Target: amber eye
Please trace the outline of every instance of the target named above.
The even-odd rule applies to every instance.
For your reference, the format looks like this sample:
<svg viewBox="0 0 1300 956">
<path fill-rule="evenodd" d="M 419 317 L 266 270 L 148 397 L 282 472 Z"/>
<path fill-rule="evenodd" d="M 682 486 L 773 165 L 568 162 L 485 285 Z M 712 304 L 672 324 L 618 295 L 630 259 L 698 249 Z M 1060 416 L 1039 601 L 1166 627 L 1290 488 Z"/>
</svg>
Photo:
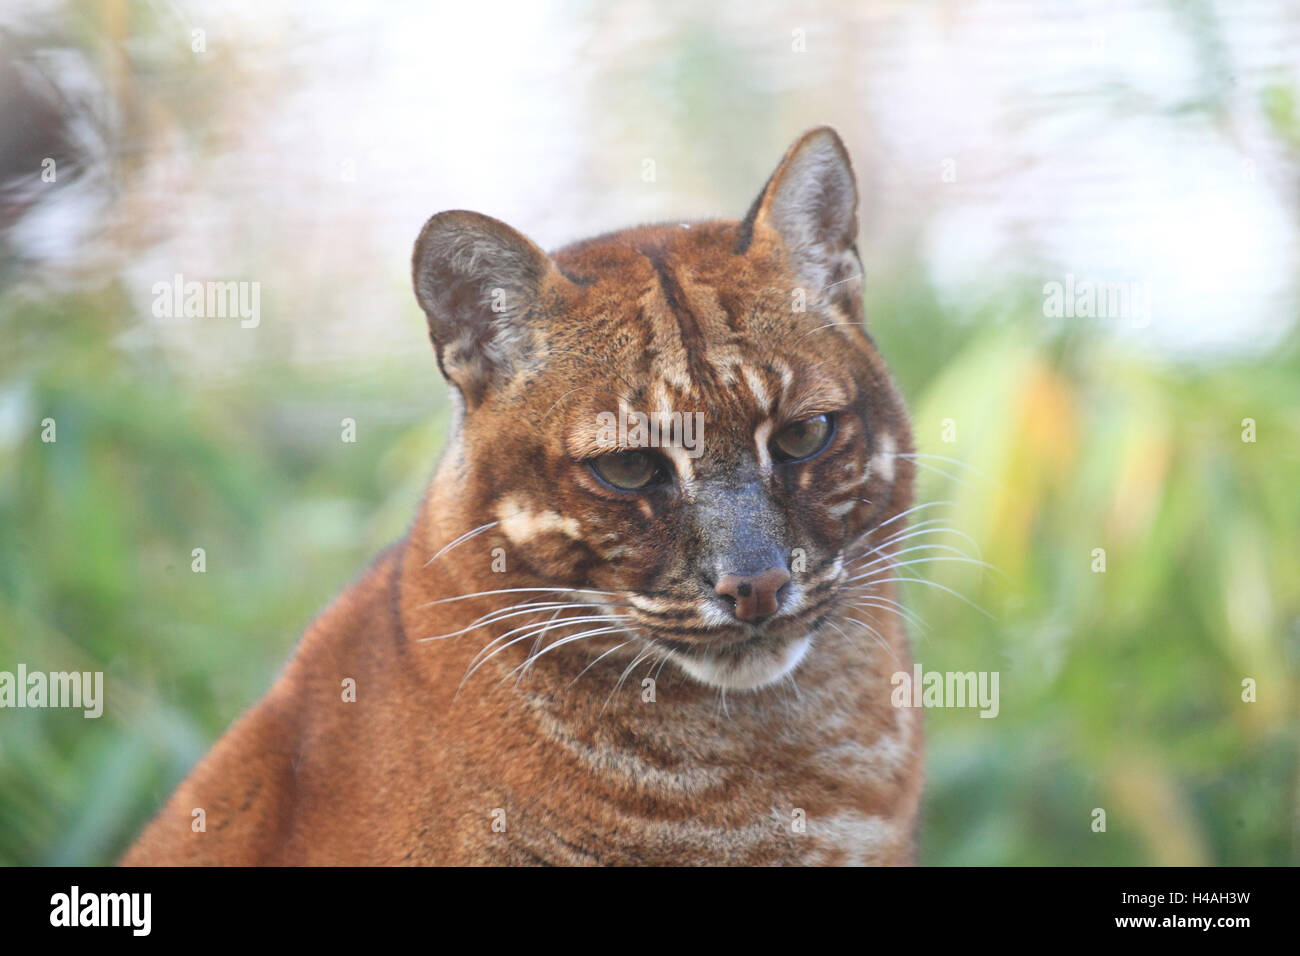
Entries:
<svg viewBox="0 0 1300 956">
<path fill-rule="evenodd" d="M 825 448 L 833 432 L 833 422 L 831 416 L 823 414 L 786 426 L 772 438 L 771 447 L 775 460 L 785 462 L 802 460 L 813 456 Z"/>
<path fill-rule="evenodd" d="M 608 454 L 590 460 L 590 467 L 601 479 L 618 489 L 632 491 L 644 489 L 667 480 L 667 472 L 658 458 L 651 454 L 640 451 L 627 451 Z"/>
</svg>

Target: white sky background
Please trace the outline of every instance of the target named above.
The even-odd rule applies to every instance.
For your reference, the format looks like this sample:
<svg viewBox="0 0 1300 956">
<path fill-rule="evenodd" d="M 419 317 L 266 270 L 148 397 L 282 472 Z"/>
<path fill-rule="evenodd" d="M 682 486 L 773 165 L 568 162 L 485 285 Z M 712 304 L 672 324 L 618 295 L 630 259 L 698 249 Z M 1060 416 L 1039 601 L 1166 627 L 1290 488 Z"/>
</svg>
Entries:
<svg viewBox="0 0 1300 956">
<path fill-rule="evenodd" d="M 180 272 L 188 279 L 253 279 L 263 283 L 263 323 L 282 328 L 300 361 L 405 353 L 424 342 L 407 274 L 411 245 L 424 219 L 442 208 L 471 208 L 504 219 L 548 248 L 634 222 L 740 215 L 795 135 L 824 121 L 838 126 L 853 153 L 863 195 L 863 250 L 869 272 L 916 237 L 930 273 L 954 308 L 1006 277 L 1150 282 L 1154 315 L 1146 330 L 1114 322 L 1115 333 L 1169 353 L 1264 348 L 1297 306 L 1295 163 L 1276 150 L 1261 117 L 1260 92 L 1268 82 L 1300 82 L 1300 6 L 1280 0 L 1211 3 L 1222 44 L 1220 70 L 1210 67 L 1169 3 L 1128 0 L 1042 4 L 1019 0 L 919 3 L 715 4 L 663 2 L 277 3 L 160 3 L 176 15 L 177 42 L 188 45 L 188 26 L 206 28 L 209 50 L 232 44 L 266 95 L 216 122 L 241 124 L 235 146 L 199 164 L 184 147 L 160 159 L 129 212 L 166 221 L 158 243 L 128 271 L 147 318 L 152 284 Z M 62 204 L 28 224 L 31 246 L 71 257 L 75 207 Z M 1226 76 L 1229 107 L 1216 118 L 1176 110 Z M 223 361 L 254 352 L 233 332 Z M 805 30 L 806 53 L 791 51 L 794 30 Z M 957 182 L 941 181 L 944 160 L 953 161 Z M 656 182 L 641 178 L 645 159 L 655 160 Z"/>
</svg>

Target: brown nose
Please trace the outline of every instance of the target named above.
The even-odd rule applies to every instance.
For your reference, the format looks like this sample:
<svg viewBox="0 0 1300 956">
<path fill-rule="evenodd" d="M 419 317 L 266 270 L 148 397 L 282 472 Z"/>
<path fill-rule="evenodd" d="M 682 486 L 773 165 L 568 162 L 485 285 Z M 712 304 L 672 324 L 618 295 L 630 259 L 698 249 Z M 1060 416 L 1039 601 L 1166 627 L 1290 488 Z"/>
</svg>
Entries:
<svg viewBox="0 0 1300 956">
<path fill-rule="evenodd" d="M 723 575 L 718 581 L 715 589 L 718 594 L 735 600 L 735 616 L 744 621 L 752 621 L 770 616 L 776 612 L 779 603 L 778 592 L 791 578 L 790 573 L 783 567 L 773 567 L 753 575 Z"/>
</svg>

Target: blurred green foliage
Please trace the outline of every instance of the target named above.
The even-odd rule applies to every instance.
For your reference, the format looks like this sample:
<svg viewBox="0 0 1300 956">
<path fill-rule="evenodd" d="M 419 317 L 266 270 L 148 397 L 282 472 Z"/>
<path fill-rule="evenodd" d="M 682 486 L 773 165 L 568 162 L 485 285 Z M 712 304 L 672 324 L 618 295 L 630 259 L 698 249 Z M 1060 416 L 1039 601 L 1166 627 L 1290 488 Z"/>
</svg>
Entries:
<svg viewBox="0 0 1300 956">
<path fill-rule="evenodd" d="M 1294 331 L 1266 355 L 1164 365 L 1094 328 L 1048 329 L 1030 301 L 1009 294 L 962 320 L 907 281 L 868 297 L 880 340 L 911 400 L 919 448 L 952 460 L 929 459 L 921 478 L 921 501 L 951 500 L 943 516 L 974 540 L 996 573 L 953 562 L 935 563 L 923 575 L 990 611 L 990 618 L 938 589 L 910 584 L 909 603 L 928 625 L 916 637 L 916 657 L 930 671 L 999 669 L 1002 710 L 994 720 L 956 709 L 928 711 L 929 774 L 922 859 L 946 864 L 1293 864 L 1299 861 L 1300 637 L 1300 343 Z M 1106 834 L 1090 830 L 1093 809 L 1106 809 Z M 1244 679 L 1256 681 L 1257 701 L 1242 701 Z M 956 442 L 944 443 L 944 419 L 956 422 Z M 916 342 L 949 344 L 918 352 Z"/>
</svg>

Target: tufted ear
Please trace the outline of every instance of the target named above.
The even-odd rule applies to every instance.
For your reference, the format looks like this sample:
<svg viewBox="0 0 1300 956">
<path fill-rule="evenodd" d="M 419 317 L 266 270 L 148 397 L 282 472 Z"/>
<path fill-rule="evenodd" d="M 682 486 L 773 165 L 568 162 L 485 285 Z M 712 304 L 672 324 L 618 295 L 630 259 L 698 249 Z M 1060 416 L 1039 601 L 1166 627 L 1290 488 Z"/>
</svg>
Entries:
<svg viewBox="0 0 1300 956">
<path fill-rule="evenodd" d="M 790 148 L 744 219 L 740 234 L 743 253 L 749 246 L 757 229 L 771 228 L 780 238 L 795 275 L 806 284 L 809 304 L 826 299 L 847 304 L 855 315 L 861 308 L 863 270 L 856 250 L 858 193 L 849 155 L 838 134 L 831 127 L 818 127 L 803 134 Z"/>
<path fill-rule="evenodd" d="M 546 254 L 523 235 L 498 220 L 473 212 L 457 210 L 438 213 L 426 222 L 416 242 L 412 262 L 413 280 L 417 299 L 428 320 L 431 338 L 444 376 L 460 390 L 470 408 L 479 404 L 490 390 L 499 387 L 538 362 L 543 346 L 533 313 L 550 283 L 567 282 Z"/>
</svg>

